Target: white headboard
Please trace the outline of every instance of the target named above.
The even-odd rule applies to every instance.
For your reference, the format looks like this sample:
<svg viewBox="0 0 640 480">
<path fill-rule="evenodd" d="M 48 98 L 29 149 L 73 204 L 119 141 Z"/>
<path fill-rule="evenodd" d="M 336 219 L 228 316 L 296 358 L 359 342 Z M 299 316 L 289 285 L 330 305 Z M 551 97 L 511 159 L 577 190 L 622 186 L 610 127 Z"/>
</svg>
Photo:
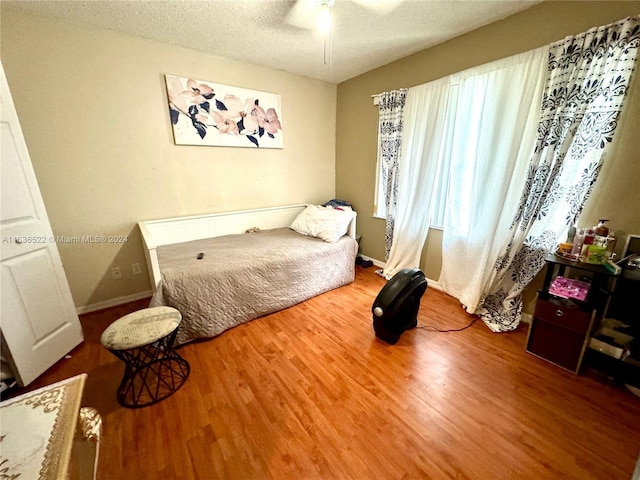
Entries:
<svg viewBox="0 0 640 480">
<path fill-rule="evenodd" d="M 142 235 L 151 284 L 153 289 L 157 287 L 161 279 L 156 248 L 160 246 L 225 235 L 243 233 L 249 228 L 257 227 L 263 230 L 289 226 L 300 212 L 304 210 L 306 204 L 293 205 L 227 212 L 143 221 L 138 223 Z M 349 226 L 348 235 L 355 239 L 356 233 L 356 222 L 355 217 Z"/>
</svg>

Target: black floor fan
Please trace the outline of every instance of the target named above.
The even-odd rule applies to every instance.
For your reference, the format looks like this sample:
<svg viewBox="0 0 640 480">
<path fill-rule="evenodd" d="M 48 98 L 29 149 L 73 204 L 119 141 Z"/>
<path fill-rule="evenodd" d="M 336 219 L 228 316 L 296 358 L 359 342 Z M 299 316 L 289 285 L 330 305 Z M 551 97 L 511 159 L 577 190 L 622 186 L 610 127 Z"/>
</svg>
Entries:
<svg viewBox="0 0 640 480">
<path fill-rule="evenodd" d="M 427 288 L 427 281 L 423 272 L 418 269 L 402 269 L 390 279 L 380 292 L 372 305 L 373 325 L 376 337 L 390 344 L 396 344 L 404 331 L 417 326 L 417 316 L 420 305 L 420 301 Z"/>
</svg>

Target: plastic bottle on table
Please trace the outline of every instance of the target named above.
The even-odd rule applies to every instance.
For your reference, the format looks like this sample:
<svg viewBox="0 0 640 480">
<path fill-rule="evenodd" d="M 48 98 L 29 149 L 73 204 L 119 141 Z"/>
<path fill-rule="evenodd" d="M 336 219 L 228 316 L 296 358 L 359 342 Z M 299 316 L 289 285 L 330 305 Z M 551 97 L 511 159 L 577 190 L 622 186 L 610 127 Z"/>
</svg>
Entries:
<svg viewBox="0 0 640 480">
<path fill-rule="evenodd" d="M 606 239 L 606 249 L 607 259 L 613 259 L 615 256 L 614 252 L 615 250 L 617 240 L 616 233 L 612 231 L 609 231 L 609 233 Z"/>
<path fill-rule="evenodd" d="M 594 228 L 595 234 L 603 237 L 607 237 L 609 233 L 610 229 L 608 227 L 605 223 L 609 220 L 607 219 L 599 219 L 599 221 L 598 225 Z"/>
<path fill-rule="evenodd" d="M 588 250 L 589 245 L 592 245 L 594 241 L 595 237 L 595 233 L 593 229 L 589 228 L 590 229 L 586 229 L 584 236 L 582 247 L 580 252 L 580 256 L 582 257 L 586 257 Z"/>
<path fill-rule="evenodd" d="M 583 243 L 585 232 L 584 228 L 575 229 L 577 230 L 574 236 L 573 244 L 571 252 L 571 255 L 577 258 L 580 255 Z"/>
</svg>

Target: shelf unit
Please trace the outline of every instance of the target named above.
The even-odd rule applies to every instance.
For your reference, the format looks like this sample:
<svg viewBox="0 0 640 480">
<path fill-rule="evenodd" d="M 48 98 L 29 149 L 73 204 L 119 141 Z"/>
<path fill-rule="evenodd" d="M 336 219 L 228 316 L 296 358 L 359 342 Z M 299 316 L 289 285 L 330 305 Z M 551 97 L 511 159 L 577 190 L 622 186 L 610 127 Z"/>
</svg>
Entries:
<svg viewBox="0 0 640 480">
<path fill-rule="evenodd" d="M 627 259 L 618 263 L 622 268 L 622 273 L 616 278 L 615 288 L 610 297 L 607 309 L 605 313 L 606 317 L 620 321 L 627 325 L 623 332 L 634 338 L 630 343 L 631 347 L 629 355 L 619 359 L 592 348 L 587 348 L 585 358 L 586 365 L 599 371 L 619 382 L 640 388 L 640 302 L 640 268 L 630 266 Z M 628 235 L 622 257 L 627 258 L 631 255 L 640 254 L 640 235 Z"/>
<path fill-rule="evenodd" d="M 534 315 L 529 330 L 526 343 L 526 350 L 531 353 L 576 374 L 580 371 L 591 334 L 598 325 L 607 308 L 617 277 L 603 266 L 572 261 L 550 253 L 545 259 L 547 268 L 542 289 L 538 293 Z M 583 301 L 555 296 L 549 291 L 554 278 L 567 275 L 567 269 L 571 269 L 571 274 L 589 277 L 591 285 L 587 295 Z"/>
</svg>

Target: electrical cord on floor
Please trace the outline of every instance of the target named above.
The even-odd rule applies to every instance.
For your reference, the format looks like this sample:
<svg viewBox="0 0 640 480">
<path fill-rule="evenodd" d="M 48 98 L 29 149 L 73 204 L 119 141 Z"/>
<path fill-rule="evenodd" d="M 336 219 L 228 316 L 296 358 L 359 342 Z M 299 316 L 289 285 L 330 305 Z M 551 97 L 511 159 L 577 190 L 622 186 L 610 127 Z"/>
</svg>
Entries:
<svg viewBox="0 0 640 480">
<path fill-rule="evenodd" d="M 475 317 L 469 324 L 463 327 L 456 329 L 440 329 L 432 325 L 420 325 L 414 328 L 421 329 L 426 329 L 442 333 L 451 332 L 459 332 L 471 327 L 479 318 L 480 317 Z"/>
</svg>

